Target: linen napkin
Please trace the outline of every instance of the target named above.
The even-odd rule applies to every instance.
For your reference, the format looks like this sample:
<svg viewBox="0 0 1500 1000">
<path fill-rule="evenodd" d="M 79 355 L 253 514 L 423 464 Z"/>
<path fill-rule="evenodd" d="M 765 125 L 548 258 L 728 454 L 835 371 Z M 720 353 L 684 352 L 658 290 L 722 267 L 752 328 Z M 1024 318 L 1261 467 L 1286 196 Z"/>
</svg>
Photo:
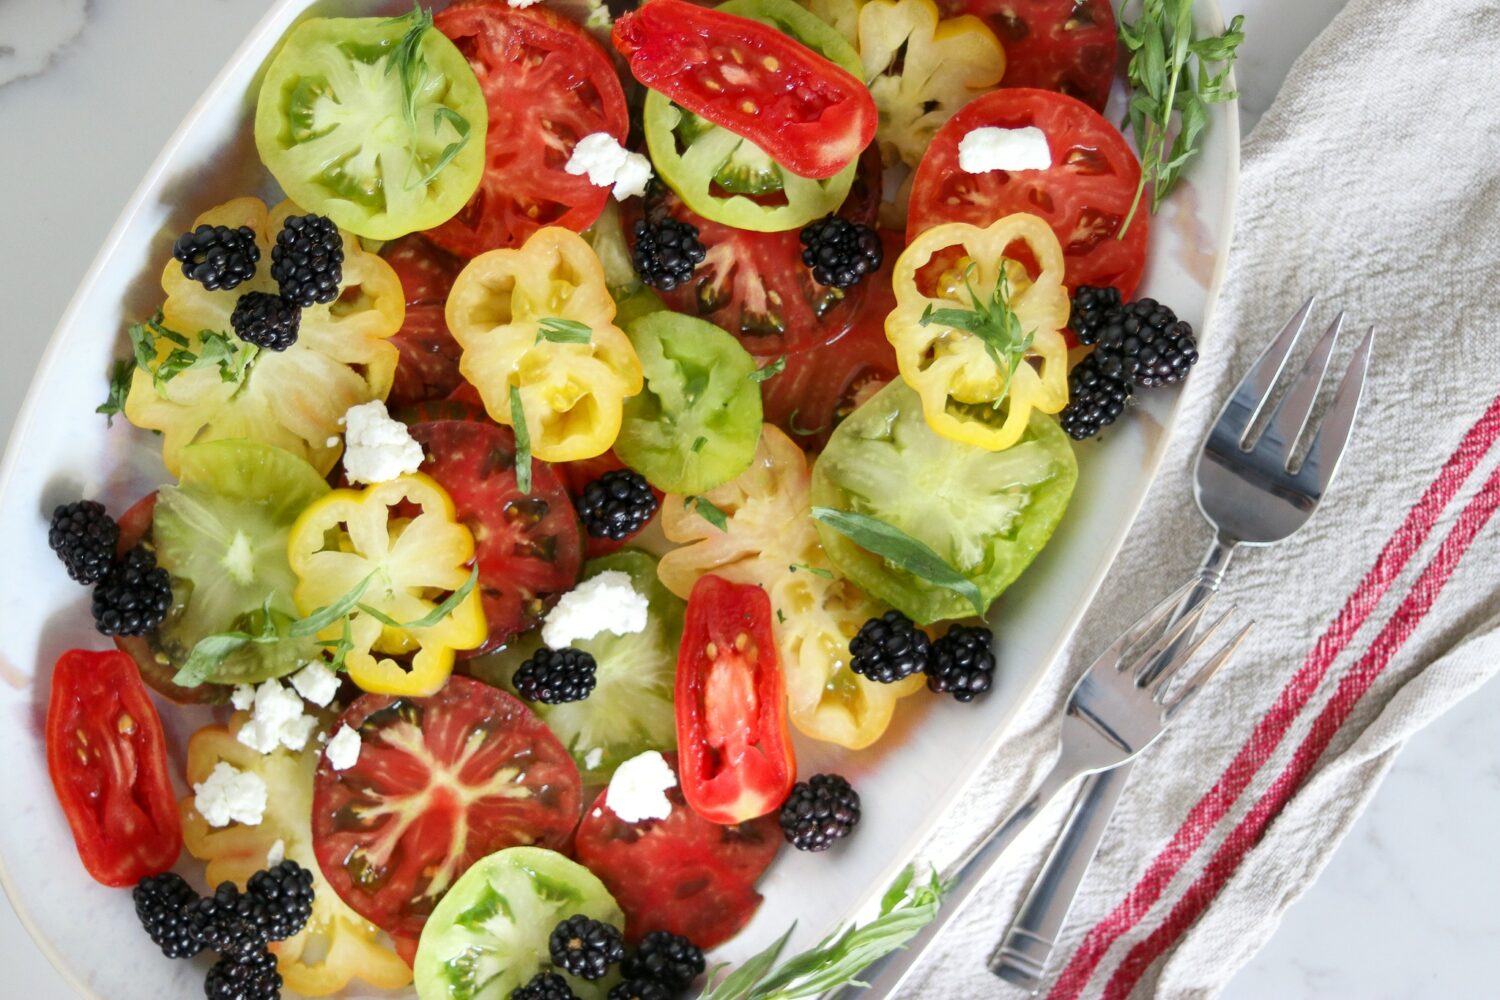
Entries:
<svg viewBox="0 0 1500 1000">
<path fill-rule="evenodd" d="M 1138 763 L 1062 935 L 1041 994 L 1051 998 L 1212 997 L 1271 936 L 1286 908 L 1310 885 L 1375 792 L 1405 740 L 1500 669 L 1500 446 L 1500 115 L 1493 102 L 1500 6 L 1492 0 L 1352 0 L 1293 67 L 1277 100 L 1246 142 L 1228 276 L 1160 476 L 1063 668 L 1054 670 L 1017 716 L 1009 738 L 926 853 L 941 866 L 960 854 L 994 818 L 1016 805 L 1052 760 L 1058 712 L 1081 668 L 1131 621 L 1190 577 L 1210 534 L 1191 498 L 1191 462 L 1216 411 L 1261 348 L 1310 293 L 1320 293 L 1313 334 L 1342 306 L 1350 315 L 1335 374 L 1368 325 L 1377 337 L 1365 401 L 1340 476 L 1309 526 L 1279 547 L 1240 550 L 1216 603 L 1258 623 L 1242 651 Z M 984 967 L 1042 862 L 1072 798 L 1066 793 L 1024 835 L 971 906 L 934 946 L 905 997 L 1023 996 Z"/>
</svg>

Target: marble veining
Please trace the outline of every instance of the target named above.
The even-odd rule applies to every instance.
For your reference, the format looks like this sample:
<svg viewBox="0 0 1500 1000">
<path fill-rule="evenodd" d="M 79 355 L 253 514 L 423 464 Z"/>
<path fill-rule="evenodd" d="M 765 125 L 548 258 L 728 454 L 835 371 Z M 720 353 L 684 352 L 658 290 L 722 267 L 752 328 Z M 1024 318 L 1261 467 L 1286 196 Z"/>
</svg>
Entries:
<svg viewBox="0 0 1500 1000">
<path fill-rule="evenodd" d="M 44 73 L 84 30 L 88 16 L 88 0 L 5 0 L 0 6 L 0 88 L 15 81 Z"/>
</svg>

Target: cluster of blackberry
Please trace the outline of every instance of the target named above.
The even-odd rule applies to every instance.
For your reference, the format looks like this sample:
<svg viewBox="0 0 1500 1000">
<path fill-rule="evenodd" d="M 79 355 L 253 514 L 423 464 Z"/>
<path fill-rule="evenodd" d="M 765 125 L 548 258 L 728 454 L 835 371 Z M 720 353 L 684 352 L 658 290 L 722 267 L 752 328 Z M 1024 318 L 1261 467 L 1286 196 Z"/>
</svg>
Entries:
<svg viewBox="0 0 1500 1000">
<path fill-rule="evenodd" d="M 856 673 L 878 683 L 893 683 L 920 671 L 926 673 L 928 689 L 938 693 L 948 693 L 961 702 L 969 702 L 990 688 L 995 667 L 991 632 L 983 627 L 955 625 L 934 642 L 902 612 L 892 610 L 865 623 L 850 643 L 850 668 Z"/>
<path fill-rule="evenodd" d="M 342 238 L 335 224 L 327 217 L 310 214 L 286 219 L 271 251 L 271 276 L 278 284 L 278 295 L 253 290 L 238 297 L 230 321 L 235 334 L 246 343 L 278 352 L 290 348 L 298 339 L 301 309 L 334 301 L 339 295 L 344 257 Z M 202 225 L 178 238 L 172 250 L 186 277 L 211 291 L 231 290 L 253 277 L 261 255 L 252 228 Z"/>
<path fill-rule="evenodd" d="M 135 909 L 142 926 L 168 959 L 189 959 L 206 948 L 221 955 L 206 976 L 205 991 L 208 1000 L 276 1000 L 283 984 L 273 955 L 266 949 L 269 942 L 285 940 L 301 931 L 311 916 L 314 897 L 312 873 L 294 861 L 286 860 L 251 877 L 242 893 L 232 882 L 223 882 L 210 897 L 200 897 L 180 876 L 170 872 L 142 879 L 133 890 Z"/>
<path fill-rule="evenodd" d="M 98 631 L 107 636 L 132 636 L 144 634 L 160 625 L 172 605 L 172 593 L 169 575 L 157 566 L 152 549 L 140 542 L 121 556 L 116 556 L 120 529 L 100 502 L 82 500 L 55 508 L 49 530 L 49 545 L 63 562 L 71 578 L 80 583 L 93 586 L 92 611 Z"/>
<path fill-rule="evenodd" d="M 607 1000 L 673 1000 L 684 995 L 694 980 L 706 970 L 705 954 L 687 938 L 662 930 L 649 933 L 633 951 L 628 953 L 619 930 L 612 925 L 577 914 L 560 922 L 549 937 L 550 960 L 554 968 L 590 982 L 602 979 L 618 964 L 624 979 L 609 991 Z M 511 994 L 510 1000 L 578 1000 L 566 979 L 555 971 L 542 971 Z"/>
<path fill-rule="evenodd" d="M 1060 416 L 1061 427 L 1076 440 L 1092 437 L 1120 416 L 1136 387 L 1148 388 L 1180 382 L 1199 358 L 1192 328 L 1169 308 L 1148 297 L 1123 305 L 1118 290 L 1111 287 L 1080 286 L 1073 296 L 1070 325 L 1081 344 L 1094 346 L 1094 350 L 1074 367 L 1069 376 L 1069 403 Z"/>
</svg>

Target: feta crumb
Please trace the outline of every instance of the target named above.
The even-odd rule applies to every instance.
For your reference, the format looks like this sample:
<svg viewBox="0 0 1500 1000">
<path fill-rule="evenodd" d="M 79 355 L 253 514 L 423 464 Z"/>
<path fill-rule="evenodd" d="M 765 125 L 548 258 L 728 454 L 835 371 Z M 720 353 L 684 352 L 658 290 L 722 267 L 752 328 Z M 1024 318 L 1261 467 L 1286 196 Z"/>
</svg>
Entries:
<svg viewBox="0 0 1500 1000">
<path fill-rule="evenodd" d="M 229 763 L 220 761 L 204 781 L 194 785 L 195 798 L 194 805 L 198 812 L 211 827 L 223 827 L 233 822 L 249 826 L 257 826 L 262 820 L 268 799 L 268 790 L 263 778 L 252 772 L 242 772 Z"/>
<path fill-rule="evenodd" d="M 283 687 L 275 679 L 264 682 L 256 689 L 252 716 L 238 731 L 237 738 L 240 743 L 263 754 L 268 754 L 282 746 L 294 751 L 301 751 L 317 726 L 317 718 L 303 714 L 303 700 L 293 690 Z"/>
<path fill-rule="evenodd" d="M 646 597 L 635 590 L 628 574 L 611 569 L 584 581 L 571 591 L 565 593 L 546 617 L 541 634 L 544 644 L 551 649 L 567 648 L 576 642 L 590 640 L 605 631 L 621 636 L 639 633 L 646 627 L 649 604 Z"/>
<path fill-rule="evenodd" d="M 231 704 L 236 710 L 247 711 L 253 707 L 255 696 L 254 686 L 249 684 L 240 684 L 235 687 L 231 696 Z"/>
<path fill-rule="evenodd" d="M 507 0 L 508 5 L 512 8 L 523 9 L 534 5 L 542 0 Z"/>
<path fill-rule="evenodd" d="M 347 769 L 357 763 L 362 744 L 357 732 L 344 724 L 328 742 L 325 753 L 331 767 L 337 771 Z"/>
<path fill-rule="evenodd" d="M 325 442 L 325 446 L 329 448 L 336 448 L 341 444 L 342 440 L 341 436 L 334 435 L 328 437 Z"/>
<path fill-rule="evenodd" d="M 350 481 L 371 484 L 389 481 L 405 474 L 417 471 L 424 457 L 421 445 L 410 436 L 407 426 L 389 417 L 385 403 L 379 399 L 350 407 L 345 416 L 346 432 L 346 448 L 343 459 L 345 472 Z"/>
<path fill-rule="evenodd" d="M 650 162 L 646 156 L 626 150 L 614 137 L 605 132 L 595 132 L 584 137 L 577 142 L 564 170 L 573 176 L 587 174 L 591 184 L 601 187 L 612 187 L 615 200 L 623 201 L 630 197 L 643 195 L 652 174 Z"/>
<path fill-rule="evenodd" d="M 584 759 L 585 767 L 591 770 L 597 769 L 602 762 L 603 758 L 603 749 L 597 747 L 588 751 Z"/>
<path fill-rule="evenodd" d="M 621 764 L 610 781 L 606 794 L 606 805 L 623 821 L 633 823 L 648 819 L 666 819 L 671 813 L 672 805 L 665 792 L 677 785 L 676 776 L 660 752 L 647 751 Z"/>
<path fill-rule="evenodd" d="M 339 676 L 322 662 L 316 660 L 309 663 L 302 669 L 291 676 L 290 681 L 293 687 L 307 701 L 319 707 L 327 707 L 337 693 L 340 683 Z"/>
<path fill-rule="evenodd" d="M 285 842 L 281 839 L 277 839 L 270 848 L 267 853 L 266 860 L 267 867 L 274 867 L 285 860 Z"/>
<path fill-rule="evenodd" d="M 1034 125 L 1016 129 L 983 127 L 970 130 L 959 142 L 959 166 L 966 172 L 978 174 L 996 170 L 1015 171 L 1047 169 L 1052 166 L 1052 158 L 1045 133 Z"/>
</svg>

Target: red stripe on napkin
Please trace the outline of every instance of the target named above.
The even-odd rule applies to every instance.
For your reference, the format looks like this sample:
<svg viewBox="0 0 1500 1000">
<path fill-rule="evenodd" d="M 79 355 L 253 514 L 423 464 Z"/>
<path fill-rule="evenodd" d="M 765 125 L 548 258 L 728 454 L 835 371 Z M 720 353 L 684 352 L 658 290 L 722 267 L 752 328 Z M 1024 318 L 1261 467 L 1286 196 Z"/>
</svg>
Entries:
<svg viewBox="0 0 1500 1000">
<path fill-rule="evenodd" d="M 1243 793 L 1311 699 L 1330 668 L 1431 533 L 1441 514 L 1500 435 L 1500 399 L 1498 395 L 1470 430 L 1410 511 L 1338 614 L 1214 786 L 1194 805 L 1172 838 L 1117 907 L 1090 930 L 1049 994 L 1049 1000 L 1070 1000 L 1079 996 L 1112 945 L 1144 918 L 1169 885 Z"/>
<path fill-rule="evenodd" d="M 1429 611 L 1475 537 L 1500 506 L 1500 468 L 1496 469 L 1468 504 L 1434 556 L 1362 658 L 1340 681 L 1333 695 L 1294 754 L 1287 767 L 1218 848 L 1197 880 L 1188 888 L 1159 927 L 1132 948 L 1111 977 L 1102 996 L 1107 1000 L 1124 1000 L 1144 972 L 1198 919 L 1305 780 L 1355 707 Z"/>
</svg>

